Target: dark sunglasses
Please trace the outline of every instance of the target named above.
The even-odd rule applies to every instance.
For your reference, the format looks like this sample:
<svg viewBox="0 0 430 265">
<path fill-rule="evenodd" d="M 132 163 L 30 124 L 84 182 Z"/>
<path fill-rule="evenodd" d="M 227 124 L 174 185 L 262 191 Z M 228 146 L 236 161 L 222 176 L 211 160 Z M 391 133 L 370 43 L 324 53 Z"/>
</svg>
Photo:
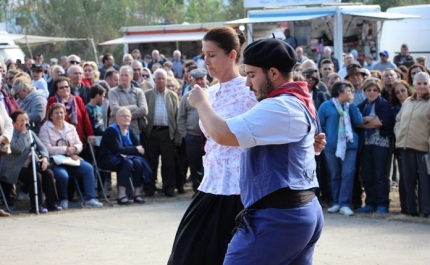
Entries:
<svg viewBox="0 0 430 265">
<path fill-rule="evenodd" d="M 80 62 L 78 61 L 69 61 L 70 64 L 80 64 Z"/>
<path fill-rule="evenodd" d="M 141 75 L 145 78 L 150 78 L 150 75 L 146 74 Z"/>
<path fill-rule="evenodd" d="M 304 78 L 309 79 L 311 79 L 315 81 L 317 80 L 317 78 L 309 74 L 304 76 L 306 77 Z"/>
<path fill-rule="evenodd" d="M 401 88 L 400 90 L 395 91 L 395 93 L 396 95 L 401 93 L 405 93 L 406 91 L 406 89 L 405 88 Z"/>
</svg>

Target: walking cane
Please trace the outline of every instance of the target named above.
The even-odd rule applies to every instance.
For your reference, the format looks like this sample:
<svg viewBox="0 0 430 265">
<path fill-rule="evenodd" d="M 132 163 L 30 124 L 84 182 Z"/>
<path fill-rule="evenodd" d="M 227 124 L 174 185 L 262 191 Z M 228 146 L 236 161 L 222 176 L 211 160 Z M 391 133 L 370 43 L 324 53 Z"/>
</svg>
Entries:
<svg viewBox="0 0 430 265">
<path fill-rule="evenodd" d="M 36 209 L 35 209 L 37 216 L 39 213 L 39 206 L 38 197 L 37 180 L 36 163 L 37 155 L 36 157 L 35 146 L 35 142 L 32 135 L 32 131 L 30 129 L 30 124 L 27 123 L 26 126 L 29 134 L 31 146 L 31 156 L 33 175 L 34 185 L 35 201 L 35 205 Z"/>
</svg>

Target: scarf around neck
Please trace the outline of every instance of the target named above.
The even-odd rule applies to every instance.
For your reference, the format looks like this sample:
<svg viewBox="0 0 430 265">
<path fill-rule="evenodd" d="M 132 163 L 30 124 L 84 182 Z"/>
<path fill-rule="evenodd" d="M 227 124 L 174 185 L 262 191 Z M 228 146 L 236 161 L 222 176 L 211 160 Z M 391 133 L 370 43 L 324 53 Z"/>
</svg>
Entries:
<svg viewBox="0 0 430 265">
<path fill-rule="evenodd" d="M 118 135 L 120 142 L 123 147 L 129 146 L 133 146 L 133 144 L 130 137 L 130 132 L 128 127 L 127 130 L 127 134 L 125 135 L 122 134 L 119 127 L 117 123 L 115 123 L 109 126 L 115 129 Z"/>
<path fill-rule="evenodd" d="M 311 96 L 307 87 L 307 83 L 305 82 L 300 81 L 296 82 L 288 82 L 283 84 L 279 87 L 273 90 L 267 97 L 267 98 L 271 98 L 282 94 L 289 94 L 294 96 L 300 100 L 308 109 L 314 119 L 316 119 L 316 110 Z"/>
<path fill-rule="evenodd" d="M 343 104 L 344 110 L 342 107 L 337 98 L 332 98 L 332 102 L 339 114 L 339 122 L 338 133 L 337 146 L 335 155 L 343 160 L 344 160 L 346 152 L 347 146 L 347 142 L 353 142 L 353 135 L 350 117 L 349 114 L 349 103 Z"/>
<path fill-rule="evenodd" d="M 67 104 L 64 104 L 63 101 L 56 93 L 55 97 L 57 102 L 65 105 L 66 111 L 71 114 L 69 114 L 70 116 L 70 123 L 76 126 L 78 125 L 77 109 L 77 104 L 74 95 L 70 94 Z"/>
</svg>

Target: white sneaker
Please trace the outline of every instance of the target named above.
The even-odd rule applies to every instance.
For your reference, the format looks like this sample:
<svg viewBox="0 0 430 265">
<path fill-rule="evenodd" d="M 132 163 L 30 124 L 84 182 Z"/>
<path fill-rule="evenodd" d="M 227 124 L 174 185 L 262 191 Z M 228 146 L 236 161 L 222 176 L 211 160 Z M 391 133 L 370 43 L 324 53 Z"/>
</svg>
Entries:
<svg viewBox="0 0 430 265">
<path fill-rule="evenodd" d="M 60 206 L 63 208 L 61 209 L 68 209 L 68 200 L 63 200 L 60 202 Z"/>
<path fill-rule="evenodd" d="M 339 212 L 344 215 L 347 216 L 352 216 L 354 213 L 349 207 L 345 206 L 343 207 L 341 207 Z"/>
<path fill-rule="evenodd" d="M 103 206 L 104 205 L 95 199 L 91 199 L 91 200 L 85 202 L 85 207 L 88 208 L 102 208 Z"/>
<path fill-rule="evenodd" d="M 335 213 L 339 211 L 340 207 L 339 205 L 334 205 L 331 207 L 327 209 L 329 210 L 326 210 L 330 213 Z"/>
<path fill-rule="evenodd" d="M 29 198 L 27 194 L 23 192 L 19 192 L 17 199 L 17 200 L 21 201 L 25 201 L 30 199 Z"/>
</svg>

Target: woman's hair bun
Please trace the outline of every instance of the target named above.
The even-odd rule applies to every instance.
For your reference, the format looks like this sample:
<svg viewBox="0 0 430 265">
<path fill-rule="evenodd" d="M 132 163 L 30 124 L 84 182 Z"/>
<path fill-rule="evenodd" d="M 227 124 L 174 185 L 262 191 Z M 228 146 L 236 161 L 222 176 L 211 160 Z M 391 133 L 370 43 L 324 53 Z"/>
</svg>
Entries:
<svg viewBox="0 0 430 265">
<path fill-rule="evenodd" d="M 244 32 L 238 29 L 237 28 L 236 32 L 238 36 L 240 44 L 241 47 L 246 41 L 246 38 Z"/>
</svg>

